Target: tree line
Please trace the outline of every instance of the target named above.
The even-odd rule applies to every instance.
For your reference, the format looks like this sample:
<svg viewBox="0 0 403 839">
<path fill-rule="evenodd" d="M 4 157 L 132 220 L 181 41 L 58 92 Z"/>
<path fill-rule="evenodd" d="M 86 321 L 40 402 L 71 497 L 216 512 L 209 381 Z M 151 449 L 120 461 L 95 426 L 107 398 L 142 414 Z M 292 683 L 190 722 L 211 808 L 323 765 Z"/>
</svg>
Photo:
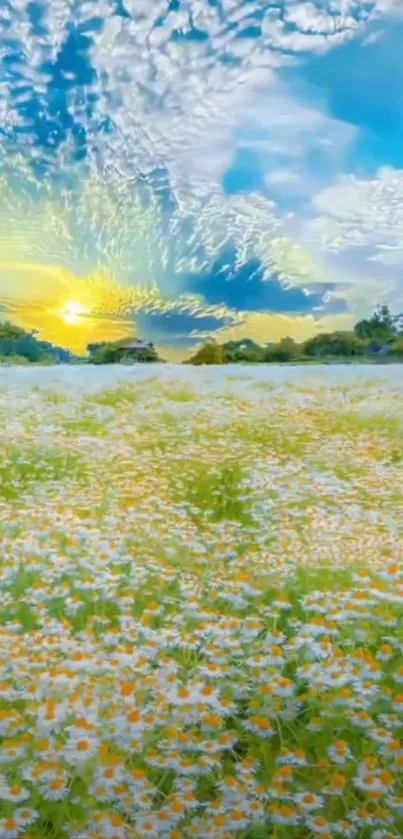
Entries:
<svg viewBox="0 0 403 839">
<path fill-rule="evenodd" d="M 341 359 L 372 359 L 381 358 L 392 361 L 403 361 L 403 314 L 393 315 L 387 305 L 377 307 L 371 316 L 358 322 L 351 331 L 337 331 L 318 334 L 299 344 L 288 336 L 277 342 L 259 344 L 248 338 L 221 344 L 212 339 L 199 348 L 194 355 L 183 364 L 273 363 Z M 74 363 L 109 364 L 114 363 L 162 362 L 154 345 L 135 338 L 87 345 L 88 356 L 78 357 L 68 350 L 39 339 L 37 330 L 26 331 L 6 320 L 0 323 L 0 362 L 20 364 L 35 363 L 45 364 Z"/>
<path fill-rule="evenodd" d="M 387 305 L 377 306 L 371 317 L 358 322 L 351 331 L 336 331 L 329 333 L 320 333 L 299 344 L 288 336 L 277 342 L 261 345 L 248 338 L 221 344 L 212 339 L 208 341 L 189 359 L 184 363 L 197 365 L 204 364 L 248 363 L 277 363 L 298 361 L 366 358 L 371 359 L 382 358 L 394 361 L 403 360 L 403 314 L 392 315 Z"/>
<path fill-rule="evenodd" d="M 0 361 L 4 363 L 22 364 L 35 363 L 48 364 L 69 363 L 75 356 L 68 350 L 39 339 L 37 330 L 27 331 L 20 327 L 7 321 L 0 321 Z"/>
</svg>

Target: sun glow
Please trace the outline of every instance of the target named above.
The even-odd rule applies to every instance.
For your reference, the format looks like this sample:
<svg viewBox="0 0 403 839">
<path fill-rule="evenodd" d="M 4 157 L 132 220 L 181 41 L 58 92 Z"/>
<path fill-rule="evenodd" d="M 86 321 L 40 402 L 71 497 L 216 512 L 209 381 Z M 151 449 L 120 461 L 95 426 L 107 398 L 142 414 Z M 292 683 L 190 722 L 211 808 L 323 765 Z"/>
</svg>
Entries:
<svg viewBox="0 0 403 839">
<path fill-rule="evenodd" d="M 71 325 L 79 325 L 83 317 L 88 314 L 87 310 L 78 302 L 73 301 L 65 306 L 62 312 L 62 317 L 65 323 Z"/>
</svg>

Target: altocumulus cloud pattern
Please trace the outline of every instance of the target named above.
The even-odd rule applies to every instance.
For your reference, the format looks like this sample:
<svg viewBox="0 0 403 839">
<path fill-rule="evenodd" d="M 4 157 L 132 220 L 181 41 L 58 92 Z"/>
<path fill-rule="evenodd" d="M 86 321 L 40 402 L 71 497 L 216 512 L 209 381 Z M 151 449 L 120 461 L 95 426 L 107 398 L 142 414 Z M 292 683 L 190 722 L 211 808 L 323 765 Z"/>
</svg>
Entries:
<svg viewBox="0 0 403 839">
<path fill-rule="evenodd" d="M 206 335 L 219 333 L 222 339 L 247 336 L 264 342 L 288 335 L 301 340 L 318 330 L 348 327 L 380 301 L 402 306 L 403 212 L 402 73 L 403 4 L 397 0 L 268 3 L 262 0 L 51 0 L 46 3 L 2 0 L 0 20 L 0 299 L 3 315 L 41 330 L 44 337 L 82 349 L 88 341 L 137 332 L 157 343 L 169 358 L 181 357 Z M 73 304 L 77 317 L 62 317 Z"/>
</svg>

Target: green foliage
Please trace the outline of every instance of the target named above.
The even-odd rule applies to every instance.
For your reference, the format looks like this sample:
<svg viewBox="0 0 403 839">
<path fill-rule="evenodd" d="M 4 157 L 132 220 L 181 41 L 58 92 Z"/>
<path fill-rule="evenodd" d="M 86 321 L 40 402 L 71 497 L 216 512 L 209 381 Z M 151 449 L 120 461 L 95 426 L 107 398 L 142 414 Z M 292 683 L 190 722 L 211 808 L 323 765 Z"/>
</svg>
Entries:
<svg viewBox="0 0 403 839">
<path fill-rule="evenodd" d="M 346 357 L 363 355 L 367 346 L 365 341 L 359 338 L 354 332 L 342 331 L 338 331 L 331 333 L 325 333 L 319 334 L 304 342 L 303 347 L 304 354 L 309 357 L 334 356 L 344 356 Z"/>
<path fill-rule="evenodd" d="M 9 355 L 1 356 L 0 354 L 0 365 L 11 366 L 21 366 L 30 364 L 29 359 L 24 356 L 18 355 Z"/>
<path fill-rule="evenodd" d="M 39 358 L 37 363 L 42 366 L 52 366 L 56 364 L 57 360 L 52 355 L 48 354 L 49 355 L 43 355 L 43 356 Z"/>
<path fill-rule="evenodd" d="M 228 363 L 261 363 L 264 359 L 264 351 L 261 346 L 250 339 L 244 339 L 237 341 L 229 341 L 223 345 L 224 355 L 224 360 Z"/>
<path fill-rule="evenodd" d="M 197 394 L 188 388 L 187 387 L 183 387 L 174 389 L 170 388 L 164 391 L 164 398 L 172 401 L 184 403 L 189 402 L 194 402 L 197 398 Z"/>
<path fill-rule="evenodd" d="M 59 483 L 71 480 L 84 480 L 86 476 L 85 465 L 79 456 L 56 448 L 39 445 L 32 446 L 28 445 L 4 444 L 0 448 L 0 499 L 13 500 L 19 500 L 24 493 L 32 491 L 36 484 Z"/>
<path fill-rule="evenodd" d="M 391 341 L 399 335 L 402 323 L 402 315 L 393 316 L 390 311 L 388 305 L 377 306 L 377 308 L 369 319 L 364 319 L 358 322 L 354 327 L 354 331 L 358 338 L 373 343 L 383 343 Z"/>
<path fill-rule="evenodd" d="M 245 338 L 220 344 L 211 339 L 198 349 L 194 355 L 183 363 L 195 365 L 282 363 L 320 359 L 324 362 L 337 358 L 353 360 L 359 358 L 371 360 L 376 356 L 388 357 L 392 360 L 403 358 L 403 313 L 392 315 L 387 305 L 377 306 L 371 317 L 358 322 L 352 331 L 338 331 L 318 334 L 302 343 L 296 343 L 291 337 L 286 337 L 277 342 L 271 342 L 261 345 L 249 338 Z M 0 364 L 13 365 L 32 363 L 47 365 L 58 363 L 124 364 L 162 362 L 153 344 L 142 342 L 134 338 L 110 342 L 91 343 L 87 346 L 88 356 L 79 358 L 67 350 L 39 340 L 37 331 L 28 332 L 18 326 L 7 321 L 0 321 Z"/>
<path fill-rule="evenodd" d="M 0 341 L 14 341 L 24 337 L 28 334 L 21 328 L 13 324 L 8 321 L 0 321 Z"/>
<path fill-rule="evenodd" d="M 226 520 L 239 521 L 246 525 L 253 525 L 253 518 L 250 511 L 250 502 L 245 493 L 243 482 L 247 476 L 244 468 L 234 460 L 229 460 L 220 464 L 211 465 L 205 462 L 187 461 L 181 464 L 180 471 L 171 470 L 170 481 L 170 489 L 176 503 L 187 504 L 190 510 L 190 517 L 200 526 L 209 521 L 222 521 Z"/>
<path fill-rule="evenodd" d="M 187 363 L 195 365 L 218 365 L 223 364 L 225 360 L 224 347 L 218 344 L 214 341 L 209 341 L 201 347 L 191 359 L 186 362 Z"/>
<path fill-rule="evenodd" d="M 87 397 L 84 403 L 89 406 L 93 405 L 97 405 L 120 410 L 131 407 L 139 401 L 141 394 L 138 385 L 135 386 L 131 385 L 124 385 L 108 390 L 102 391 Z"/>
<path fill-rule="evenodd" d="M 390 355 L 392 356 L 399 357 L 397 358 L 402 357 L 403 359 L 403 335 L 395 340 L 391 346 L 390 351 Z"/>
<path fill-rule="evenodd" d="M 291 338 L 287 337 L 282 339 L 279 343 L 267 344 L 264 353 L 264 361 L 269 362 L 285 362 L 295 360 L 301 357 L 301 351 L 300 346 Z"/>
<path fill-rule="evenodd" d="M 60 347 L 54 346 L 48 342 L 38 340 L 36 331 L 27 332 L 23 329 L 7 321 L 0 321 L 0 355 L 1 363 L 22 364 L 27 362 L 45 364 L 66 363 L 72 359 L 72 354 L 67 350 Z M 22 360 L 17 361 L 18 358 Z"/>
<path fill-rule="evenodd" d="M 284 338 L 277 342 L 270 342 L 263 346 L 248 338 L 226 342 L 222 346 L 211 340 L 203 345 L 190 360 L 183 362 L 197 365 L 202 364 L 241 363 L 283 363 L 297 361 L 340 358 L 347 359 L 364 358 L 373 359 L 375 355 L 397 358 L 403 357 L 403 314 L 392 315 L 388 307 L 384 305 L 378 307 L 369 319 L 365 319 L 356 324 L 353 331 L 337 331 L 330 333 L 321 333 L 300 344 L 289 337 Z"/>
</svg>

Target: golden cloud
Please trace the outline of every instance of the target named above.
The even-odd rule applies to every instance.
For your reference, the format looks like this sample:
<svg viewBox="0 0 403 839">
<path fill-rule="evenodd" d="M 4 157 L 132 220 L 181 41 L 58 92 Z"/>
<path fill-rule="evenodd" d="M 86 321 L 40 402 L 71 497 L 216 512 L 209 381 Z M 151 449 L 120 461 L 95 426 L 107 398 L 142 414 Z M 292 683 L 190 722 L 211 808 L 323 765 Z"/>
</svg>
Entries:
<svg viewBox="0 0 403 839">
<path fill-rule="evenodd" d="M 260 344 L 279 341 L 287 336 L 298 342 L 303 342 L 319 332 L 330 332 L 338 330 L 349 330 L 353 328 L 356 319 L 353 314 L 345 314 L 329 315 L 317 320 L 310 314 L 302 316 L 294 316 L 268 312 L 253 312 L 244 314 L 242 324 L 221 329 L 217 335 L 217 341 L 221 343 L 249 338 Z"/>
</svg>

